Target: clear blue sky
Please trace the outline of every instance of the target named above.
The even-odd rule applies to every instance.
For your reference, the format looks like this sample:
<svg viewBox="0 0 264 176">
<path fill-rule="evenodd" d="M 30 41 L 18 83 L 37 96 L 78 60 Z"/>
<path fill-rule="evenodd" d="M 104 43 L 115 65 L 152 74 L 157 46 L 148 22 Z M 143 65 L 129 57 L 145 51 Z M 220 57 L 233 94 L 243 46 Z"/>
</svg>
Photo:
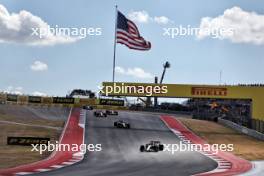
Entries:
<svg viewBox="0 0 264 176">
<path fill-rule="evenodd" d="M 154 75 L 160 76 L 162 71 L 162 63 L 167 60 L 171 63 L 171 67 L 167 72 L 164 83 L 213 84 L 219 84 L 219 71 L 223 71 L 223 82 L 228 84 L 241 83 L 259 83 L 264 82 L 264 44 L 257 45 L 250 43 L 234 43 L 229 40 L 221 40 L 208 38 L 198 41 L 194 36 L 182 37 L 171 39 L 163 36 L 163 27 L 182 25 L 199 26 L 202 17 L 216 17 L 223 14 L 225 10 L 236 6 L 246 11 L 264 15 L 264 1 L 241 0 L 237 1 L 231 0 L 187 0 L 183 1 L 165 0 L 146 1 L 138 0 L 131 1 L 95 0 L 79 0 L 71 1 L 59 0 L 53 1 L 37 0 L 1 0 L 0 4 L 4 6 L 10 13 L 18 13 L 23 9 L 40 18 L 51 26 L 59 25 L 61 27 L 102 27 L 102 35 L 89 37 L 73 43 L 50 46 L 30 46 L 22 43 L 18 44 L 4 42 L 0 43 L 0 63 L 1 67 L 0 82 L 0 90 L 6 90 L 8 86 L 22 87 L 24 93 L 31 93 L 35 91 L 44 92 L 50 95 L 64 95 L 73 88 L 79 88 L 97 90 L 97 86 L 102 82 L 111 80 L 112 72 L 113 43 L 114 31 L 114 5 L 118 4 L 119 10 L 126 15 L 133 11 L 145 11 L 151 16 L 167 16 L 175 24 L 161 25 L 154 22 L 145 23 L 137 23 L 142 36 L 151 42 L 153 47 L 150 51 L 145 52 L 130 50 L 125 46 L 117 45 L 117 65 L 124 68 L 132 68 L 139 67 Z M 116 81 L 152 82 L 152 79 L 146 79 L 136 78 L 130 75 L 123 75 L 117 74 Z M 29 68 L 35 61 L 40 61 L 48 65 L 48 70 L 36 72 Z"/>
</svg>

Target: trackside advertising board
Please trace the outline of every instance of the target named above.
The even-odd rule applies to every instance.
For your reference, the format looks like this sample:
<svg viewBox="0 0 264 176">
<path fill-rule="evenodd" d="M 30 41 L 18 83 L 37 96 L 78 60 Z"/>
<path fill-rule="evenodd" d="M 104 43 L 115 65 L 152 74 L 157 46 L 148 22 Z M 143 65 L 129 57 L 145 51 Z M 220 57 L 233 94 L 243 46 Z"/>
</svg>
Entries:
<svg viewBox="0 0 264 176">
<path fill-rule="evenodd" d="M 74 98 L 59 97 L 53 97 L 53 103 L 58 104 L 74 104 Z"/>
<path fill-rule="evenodd" d="M 7 145 L 18 145 L 27 146 L 31 146 L 31 144 L 45 144 L 47 145 L 50 140 L 50 138 L 34 137 L 7 137 Z"/>
<path fill-rule="evenodd" d="M 100 105 L 104 105 L 117 106 L 124 106 L 124 100 L 120 100 L 110 99 L 100 99 L 99 102 Z"/>
</svg>

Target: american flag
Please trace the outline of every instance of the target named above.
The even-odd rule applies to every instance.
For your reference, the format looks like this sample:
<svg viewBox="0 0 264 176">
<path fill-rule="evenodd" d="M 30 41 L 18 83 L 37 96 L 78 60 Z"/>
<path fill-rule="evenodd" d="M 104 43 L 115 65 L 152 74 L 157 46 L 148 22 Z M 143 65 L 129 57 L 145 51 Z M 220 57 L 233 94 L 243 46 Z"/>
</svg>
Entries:
<svg viewBox="0 0 264 176">
<path fill-rule="evenodd" d="M 131 49 L 140 50 L 149 50 L 151 47 L 151 43 L 147 41 L 142 37 L 141 37 L 137 27 L 133 22 L 125 17 L 122 13 L 118 11 L 117 18 L 117 25 L 116 42 L 125 45 Z"/>
</svg>

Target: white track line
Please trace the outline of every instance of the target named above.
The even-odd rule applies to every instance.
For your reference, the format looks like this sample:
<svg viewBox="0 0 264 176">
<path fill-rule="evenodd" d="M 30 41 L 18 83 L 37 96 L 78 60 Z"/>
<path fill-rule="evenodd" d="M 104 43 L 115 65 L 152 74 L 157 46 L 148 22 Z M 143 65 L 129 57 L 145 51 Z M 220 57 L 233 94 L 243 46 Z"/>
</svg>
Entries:
<svg viewBox="0 0 264 176">
<path fill-rule="evenodd" d="M 231 168 L 232 167 L 232 163 L 220 157 L 215 154 L 205 151 L 196 151 L 210 158 L 215 161 L 218 165 L 214 170 L 205 173 L 213 173 L 222 172 Z M 175 129 L 170 128 L 166 121 L 161 118 L 160 118 L 164 123 L 167 127 L 168 128 L 181 140 L 185 143 L 191 144 L 195 144 L 187 138 L 179 131 Z M 225 163 L 225 164 L 221 163 L 224 161 Z M 228 162 L 228 165 L 225 165 L 227 164 Z"/>
<path fill-rule="evenodd" d="M 72 158 L 67 161 L 61 163 L 61 164 L 49 166 L 48 168 L 42 168 L 34 170 L 34 172 L 20 172 L 14 174 L 16 175 L 26 175 L 33 174 L 39 172 L 44 172 L 53 170 L 65 167 L 66 166 L 72 165 L 77 163 L 83 160 L 85 152 L 78 152 L 73 154 Z M 79 124 L 78 124 L 82 129 L 83 127 L 83 140 L 82 144 L 84 144 L 85 136 L 85 130 L 86 116 L 86 112 L 85 110 L 81 110 L 79 120 Z M 69 120 L 72 113 L 72 109 L 71 109 L 67 122 L 64 127 L 64 129 L 61 136 L 59 144 L 60 142 L 61 144 L 62 138 L 63 138 L 66 131 L 66 127 L 68 127 Z M 50 158 L 52 157 L 56 154 L 54 152 L 53 156 L 48 157 Z"/>
</svg>

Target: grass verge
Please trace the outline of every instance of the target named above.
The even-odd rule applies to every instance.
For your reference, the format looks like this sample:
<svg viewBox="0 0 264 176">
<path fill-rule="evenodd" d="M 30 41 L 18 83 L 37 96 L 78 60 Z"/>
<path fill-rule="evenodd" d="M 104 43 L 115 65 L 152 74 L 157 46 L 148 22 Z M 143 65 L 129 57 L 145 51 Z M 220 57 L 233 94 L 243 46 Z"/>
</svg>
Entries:
<svg viewBox="0 0 264 176">
<path fill-rule="evenodd" d="M 49 156 L 51 154 L 48 152 L 46 152 L 41 155 L 37 152 L 31 152 L 32 146 L 13 146 L 7 145 L 7 136 L 32 137 L 46 137 L 50 138 L 52 142 L 58 141 L 64 124 L 64 120 L 56 120 L 52 121 L 43 119 L 29 119 L 21 121 L 21 119 L 13 117 L 7 118 L 8 115 L 0 116 L 0 120 L 6 120 L 21 123 L 35 125 L 51 126 L 56 127 L 61 127 L 61 130 L 55 129 L 50 129 L 31 126 L 26 126 L 13 124 L 1 123 L 0 121 L 0 130 L 1 128 L 0 137 L 0 169 L 13 167 L 34 162 L 41 160 Z"/>
<path fill-rule="evenodd" d="M 234 146 L 234 150 L 232 153 L 242 158 L 249 160 L 264 160 L 264 142 L 253 138 L 243 134 L 239 133 L 234 130 L 221 125 L 217 123 L 208 121 L 192 119 L 188 118 L 176 118 L 178 119 L 187 127 L 196 134 L 202 138 L 210 144 L 233 144 Z"/>
</svg>

